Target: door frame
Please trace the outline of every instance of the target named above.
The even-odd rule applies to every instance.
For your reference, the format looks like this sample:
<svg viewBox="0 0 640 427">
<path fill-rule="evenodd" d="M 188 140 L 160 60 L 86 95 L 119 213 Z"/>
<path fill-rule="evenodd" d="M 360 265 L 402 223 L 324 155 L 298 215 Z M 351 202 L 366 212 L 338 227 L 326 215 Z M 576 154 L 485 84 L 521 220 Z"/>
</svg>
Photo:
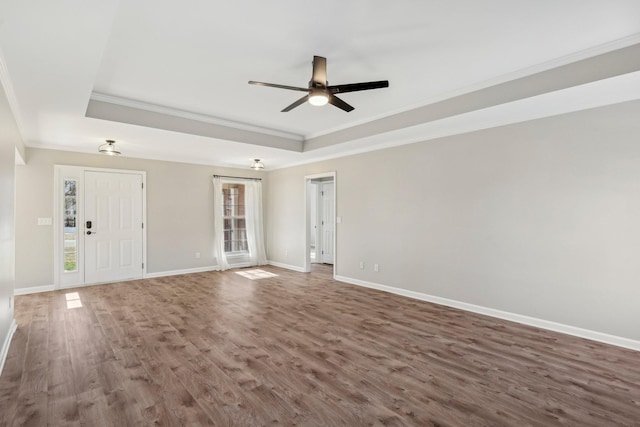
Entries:
<svg viewBox="0 0 640 427">
<path fill-rule="evenodd" d="M 84 236 L 84 201 L 83 197 L 84 187 L 84 172 L 99 172 L 142 175 L 142 219 L 144 226 L 142 230 L 142 278 L 146 278 L 147 272 L 147 196 L 146 171 L 121 169 L 103 168 L 84 166 L 54 165 L 54 190 L 53 235 L 54 253 L 54 289 L 61 289 L 98 284 L 96 283 L 85 284 L 84 269 L 84 239 L 78 238 L 78 262 L 79 266 L 76 279 L 69 283 L 63 283 L 62 276 L 65 272 L 62 267 L 64 263 L 63 242 L 63 216 L 62 211 L 64 204 L 64 179 L 68 178 L 77 179 L 77 192 L 78 196 L 76 221 L 79 226 L 78 236 Z"/>
<path fill-rule="evenodd" d="M 333 255 L 334 259 L 333 268 L 333 278 L 335 279 L 338 267 L 337 238 L 338 218 L 337 214 L 338 210 L 337 201 L 338 188 L 337 183 L 337 174 L 334 170 L 333 172 L 328 172 L 304 176 L 304 209 L 305 215 L 304 240 L 304 254 L 305 252 L 303 272 L 311 272 L 310 245 L 310 240 L 311 209 L 310 196 L 311 192 L 309 190 L 311 184 L 311 180 L 322 178 L 332 178 L 334 185 L 334 192 L 333 196 L 334 212 L 333 245 Z"/>
<path fill-rule="evenodd" d="M 309 190 L 314 189 L 309 193 L 310 222 L 309 226 L 310 230 L 310 242 L 311 244 L 311 238 L 315 239 L 315 246 L 316 256 L 314 261 L 310 260 L 311 264 L 322 263 L 317 255 L 320 244 L 320 233 L 319 229 L 320 215 L 318 204 L 320 203 L 320 196 L 318 187 L 320 182 L 315 182 L 313 180 L 309 180 L 309 184 L 307 188 Z M 312 203 L 315 204 L 315 209 L 311 208 Z M 313 224 L 315 224 L 315 228 L 313 228 Z M 309 243 L 309 249 L 311 246 Z"/>
</svg>

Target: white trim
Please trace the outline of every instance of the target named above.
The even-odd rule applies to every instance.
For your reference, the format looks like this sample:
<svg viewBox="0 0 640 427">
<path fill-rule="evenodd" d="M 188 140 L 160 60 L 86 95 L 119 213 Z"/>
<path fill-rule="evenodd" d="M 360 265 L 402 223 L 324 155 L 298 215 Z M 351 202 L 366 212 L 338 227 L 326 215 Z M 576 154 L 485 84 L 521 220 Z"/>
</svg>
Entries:
<svg viewBox="0 0 640 427">
<path fill-rule="evenodd" d="M 523 324 L 530 326 L 562 333 L 604 343 L 634 350 L 640 351 L 640 341 L 617 336 L 541 319 L 504 311 L 476 305 L 417 292 L 356 279 L 342 276 L 336 276 L 335 280 L 355 285 L 378 290 L 437 304 L 451 307 L 488 316 Z"/>
<path fill-rule="evenodd" d="M 169 107 L 121 97 L 97 92 L 91 92 L 90 100 L 98 101 L 141 110 L 158 113 L 205 123 L 258 133 L 304 142 L 304 136 L 300 134 L 239 122 L 229 120 L 217 117 L 181 110 Z"/>
<path fill-rule="evenodd" d="M 2 373 L 6 359 L 8 355 L 9 349 L 13 335 L 17 329 L 17 324 L 14 318 L 12 321 L 8 333 L 5 339 L 1 349 L 0 347 L 0 375 Z"/>
<path fill-rule="evenodd" d="M 126 279 L 115 281 L 86 284 L 80 284 L 61 287 L 57 287 L 54 285 L 49 285 L 25 288 L 16 288 L 14 291 L 14 295 L 23 295 L 60 290 L 82 287 L 115 283 L 127 281 L 139 280 L 163 277 L 211 271 L 219 271 L 219 266 L 214 266 L 212 267 L 203 267 L 159 272 L 146 274 L 141 278 Z"/>
<path fill-rule="evenodd" d="M 24 295 L 38 293 L 43 292 L 47 292 L 56 290 L 55 285 L 43 285 L 45 286 L 41 286 L 22 288 L 15 288 L 14 291 L 14 295 Z"/>
<path fill-rule="evenodd" d="M 132 278 L 127 278 L 109 281 L 89 283 L 75 284 L 70 285 L 61 287 L 56 289 L 53 289 L 54 291 L 59 290 L 66 290 L 70 289 L 88 287 L 102 285 L 107 285 L 126 282 L 132 281 L 143 280 L 145 277 L 139 278 L 141 277 L 136 277 Z"/>
<path fill-rule="evenodd" d="M 237 263 L 229 264 L 229 269 L 245 268 L 250 267 L 259 267 L 259 265 L 257 264 L 252 264 L 251 262 L 247 261 L 245 262 L 241 262 Z"/>
<path fill-rule="evenodd" d="M 273 261 L 267 261 L 268 265 L 269 265 L 299 272 L 304 273 L 306 272 L 304 268 L 305 267 L 301 267 L 282 263 Z"/>
<path fill-rule="evenodd" d="M 44 292 L 48 292 L 78 288 L 109 284 L 125 282 L 129 281 L 140 280 L 144 279 L 144 277 L 140 278 L 133 278 L 121 279 L 114 281 L 101 282 L 91 283 L 84 283 L 64 285 L 49 285 L 25 288 L 16 288 L 14 291 L 14 295 L 25 295 L 39 293 Z"/>
<path fill-rule="evenodd" d="M 375 121 L 398 114 L 404 113 L 455 97 L 464 95 L 512 81 L 537 74 L 587 59 L 593 58 L 640 43 L 640 32 L 627 37 L 572 53 L 540 63 L 491 78 L 486 80 L 473 83 L 467 86 L 441 93 L 431 98 L 412 105 L 406 106 L 377 115 L 354 121 L 328 129 L 305 135 L 304 141 L 309 140 Z"/>
<path fill-rule="evenodd" d="M 148 273 L 142 278 L 145 279 L 156 278 L 194 273 L 198 273 L 212 271 L 218 271 L 220 270 L 218 266 L 210 266 L 206 267 L 202 267 L 185 269 L 178 270 L 166 271 L 152 273 Z"/>
<path fill-rule="evenodd" d="M 177 270 L 148 273 L 141 278 L 124 279 L 113 282 L 106 282 L 74 285 L 56 288 L 55 285 L 49 285 L 25 288 L 16 288 L 14 291 L 14 295 L 23 295 L 46 292 L 89 286 L 100 285 L 123 282 L 126 281 L 139 280 L 164 277 L 187 274 L 214 271 L 219 271 L 219 266 L 214 266 L 212 267 L 203 267 Z"/>
<path fill-rule="evenodd" d="M 454 97 L 467 94 L 493 86 L 533 75 L 580 61 L 602 55 L 631 46 L 640 42 L 640 34 L 637 33 L 626 37 L 555 58 L 482 81 L 476 82 L 464 87 L 455 89 L 435 96 L 428 100 L 360 120 L 356 120 L 332 128 L 306 134 L 301 134 L 283 130 L 264 127 L 196 113 L 150 103 L 92 91 L 90 98 L 92 100 L 169 115 L 212 124 L 296 140 L 302 142 L 368 123 L 398 114 L 403 113 Z"/>
</svg>

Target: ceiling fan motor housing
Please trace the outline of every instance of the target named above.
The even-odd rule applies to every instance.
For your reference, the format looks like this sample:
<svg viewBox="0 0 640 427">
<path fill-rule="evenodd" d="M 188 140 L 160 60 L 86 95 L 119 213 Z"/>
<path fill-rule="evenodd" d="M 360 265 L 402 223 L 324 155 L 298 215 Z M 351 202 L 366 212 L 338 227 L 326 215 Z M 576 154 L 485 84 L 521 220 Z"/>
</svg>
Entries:
<svg viewBox="0 0 640 427">
<path fill-rule="evenodd" d="M 326 77 L 326 58 L 314 55 L 312 76 L 307 89 L 303 88 L 263 82 L 249 81 L 249 84 L 299 91 L 307 92 L 307 94 L 282 110 L 282 112 L 288 112 L 308 101 L 313 105 L 320 106 L 329 103 L 346 112 L 351 112 L 354 108 L 334 94 L 338 93 L 343 93 L 375 89 L 388 87 L 389 83 L 387 80 L 370 82 L 329 86 Z"/>
</svg>

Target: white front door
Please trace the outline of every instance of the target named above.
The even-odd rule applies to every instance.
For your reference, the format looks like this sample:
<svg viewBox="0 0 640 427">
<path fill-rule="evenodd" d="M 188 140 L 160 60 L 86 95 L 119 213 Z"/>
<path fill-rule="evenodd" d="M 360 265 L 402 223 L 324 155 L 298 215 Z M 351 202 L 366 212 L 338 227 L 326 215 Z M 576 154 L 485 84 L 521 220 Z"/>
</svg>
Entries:
<svg viewBox="0 0 640 427">
<path fill-rule="evenodd" d="M 325 182 L 320 185 L 320 202 L 319 204 L 321 212 L 321 235 L 320 239 L 321 243 L 321 251 L 320 256 L 321 262 L 328 264 L 333 264 L 334 260 L 333 248 L 334 244 L 333 238 L 334 234 L 334 219 L 335 215 L 334 210 L 334 182 Z"/>
<path fill-rule="evenodd" d="M 89 284 L 93 283 L 110 282 L 127 279 L 141 278 L 143 274 L 143 203 L 142 174 L 86 171 L 84 177 L 84 283 Z"/>
</svg>

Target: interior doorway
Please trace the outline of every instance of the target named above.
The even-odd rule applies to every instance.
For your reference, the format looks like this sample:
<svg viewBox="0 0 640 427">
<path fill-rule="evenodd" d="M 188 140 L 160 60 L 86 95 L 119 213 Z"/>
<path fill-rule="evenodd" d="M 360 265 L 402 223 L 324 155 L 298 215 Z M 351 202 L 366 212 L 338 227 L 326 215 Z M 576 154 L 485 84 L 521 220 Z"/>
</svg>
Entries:
<svg viewBox="0 0 640 427">
<path fill-rule="evenodd" d="M 310 273 L 312 264 L 322 263 L 333 266 L 335 277 L 336 247 L 336 176 L 334 171 L 329 173 L 319 174 L 305 177 L 306 219 L 306 235 L 305 242 L 306 254 L 305 271 Z"/>
</svg>

